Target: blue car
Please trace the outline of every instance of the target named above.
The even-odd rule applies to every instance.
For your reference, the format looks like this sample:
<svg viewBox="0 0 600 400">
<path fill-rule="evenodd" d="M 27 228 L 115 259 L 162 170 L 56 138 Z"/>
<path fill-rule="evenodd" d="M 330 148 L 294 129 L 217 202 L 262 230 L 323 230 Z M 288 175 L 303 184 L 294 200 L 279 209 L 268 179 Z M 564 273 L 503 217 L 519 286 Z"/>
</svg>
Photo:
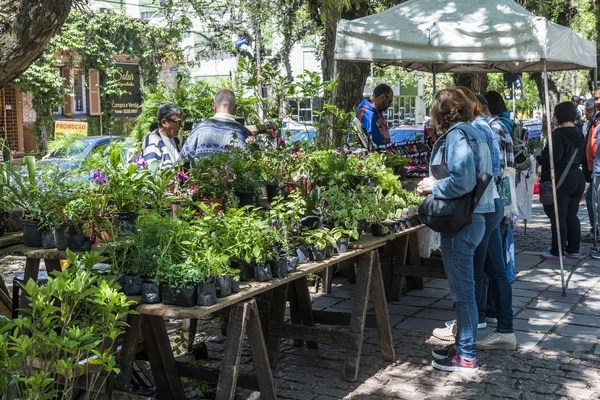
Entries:
<svg viewBox="0 0 600 400">
<path fill-rule="evenodd" d="M 111 143 L 120 142 L 124 142 L 125 138 L 121 136 L 88 136 L 75 141 L 69 148 L 62 148 L 51 151 L 38 162 L 42 164 L 58 166 L 62 170 L 72 170 L 77 169 L 82 166 L 83 162 L 89 157 L 94 154 L 99 154 L 107 149 Z"/>
<path fill-rule="evenodd" d="M 295 121 L 287 121 L 282 124 L 282 134 L 287 143 L 298 141 L 311 140 L 315 138 L 316 134 L 316 130 L 314 126 L 310 125 L 303 124 Z"/>
<path fill-rule="evenodd" d="M 419 141 L 423 140 L 424 134 L 424 127 L 421 125 L 402 125 L 400 126 L 396 126 L 389 130 L 390 135 L 390 139 L 393 144 L 405 142 L 410 141 Z"/>
</svg>

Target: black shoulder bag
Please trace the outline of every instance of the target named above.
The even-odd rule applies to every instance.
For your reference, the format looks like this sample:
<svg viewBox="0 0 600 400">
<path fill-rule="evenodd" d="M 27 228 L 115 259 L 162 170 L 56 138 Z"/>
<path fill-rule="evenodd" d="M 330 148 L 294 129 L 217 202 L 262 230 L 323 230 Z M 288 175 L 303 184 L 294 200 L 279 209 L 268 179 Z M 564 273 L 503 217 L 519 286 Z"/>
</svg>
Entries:
<svg viewBox="0 0 600 400">
<path fill-rule="evenodd" d="M 460 197 L 452 199 L 436 199 L 433 194 L 429 194 L 419 208 L 419 215 L 424 224 L 436 232 L 449 233 L 453 233 L 457 232 L 470 223 L 473 212 L 482 196 L 492 179 L 492 175 L 476 169 L 476 185 L 472 191 Z M 431 166 L 432 172 L 435 177 L 448 177 L 450 173 L 448 167 L 446 160 L 446 149 L 445 147 L 441 164 L 437 166 Z M 467 134 L 461 130 L 467 141 L 469 144 L 469 138 Z"/>
</svg>

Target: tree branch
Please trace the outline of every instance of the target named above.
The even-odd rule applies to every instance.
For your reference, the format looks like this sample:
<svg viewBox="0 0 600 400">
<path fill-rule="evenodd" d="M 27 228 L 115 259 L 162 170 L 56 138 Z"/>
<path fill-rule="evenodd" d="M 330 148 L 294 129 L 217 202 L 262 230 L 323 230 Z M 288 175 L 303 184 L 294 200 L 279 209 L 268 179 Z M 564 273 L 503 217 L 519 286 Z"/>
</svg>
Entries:
<svg viewBox="0 0 600 400">
<path fill-rule="evenodd" d="M 38 59 L 52 37 L 56 34 L 67 18 L 73 4 L 81 6 L 88 2 L 82 0 L 22 0 L 18 5 L 14 15 L 9 18 L 10 23 L 0 27 L 0 89 L 12 81 L 28 68 L 31 63 Z"/>
</svg>

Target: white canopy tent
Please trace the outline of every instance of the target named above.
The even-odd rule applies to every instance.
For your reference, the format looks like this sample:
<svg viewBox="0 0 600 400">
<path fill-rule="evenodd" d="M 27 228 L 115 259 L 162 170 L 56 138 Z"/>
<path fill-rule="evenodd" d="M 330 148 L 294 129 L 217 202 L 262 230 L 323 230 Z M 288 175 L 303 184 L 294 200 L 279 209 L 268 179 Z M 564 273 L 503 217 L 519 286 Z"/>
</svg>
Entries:
<svg viewBox="0 0 600 400">
<path fill-rule="evenodd" d="M 433 73 L 435 90 L 435 72 L 544 72 L 546 115 L 550 115 L 548 96 L 547 71 L 553 71 L 597 68 L 596 45 L 570 29 L 536 16 L 511 0 L 411 0 L 379 13 L 351 21 L 341 20 L 337 28 L 334 59 L 361 62 L 371 62 L 401 66 L 405 68 Z M 557 227 L 559 225 L 550 119 L 546 118 L 549 137 L 550 164 Z M 563 295 L 566 294 L 562 256 L 560 262 Z M 562 253 L 560 233 L 557 229 L 559 254 Z"/>
<path fill-rule="evenodd" d="M 334 59 L 339 60 L 384 63 L 427 72 L 542 72 L 545 60 L 549 71 L 596 68 L 596 45 L 572 30 L 536 16 L 511 0 L 411 0 L 379 13 L 351 21 L 343 20 L 338 23 Z"/>
</svg>

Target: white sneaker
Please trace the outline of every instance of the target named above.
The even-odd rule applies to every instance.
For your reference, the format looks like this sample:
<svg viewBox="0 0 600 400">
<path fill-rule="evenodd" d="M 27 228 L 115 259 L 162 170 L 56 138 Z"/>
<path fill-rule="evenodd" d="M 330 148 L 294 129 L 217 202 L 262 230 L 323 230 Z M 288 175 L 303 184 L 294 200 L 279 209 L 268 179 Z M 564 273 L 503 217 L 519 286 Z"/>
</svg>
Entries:
<svg viewBox="0 0 600 400">
<path fill-rule="evenodd" d="M 484 339 L 476 343 L 476 348 L 482 350 L 491 349 L 512 350 L 516 350 L 516 337 L 514 333 L 503 333 L 493 332 Z"/>
<path fill-rule="evenodd" d="M 457 328 L 456 327 L 456 320 L 445 321 L 445 328 L 438 328 L 434 329 L 432 333 L 434 337 L 446 341 L 454 341 L 456 333 Z"/>
<path fill-rule="evenodd" d="M 457 331 L 457 327 L 456 320 L 445 321 L 445 328 L 438 328 L 434 329 L 432 333 L 434 337 L 442 340 L 449 341 L 454 341 Z M 477 329 L 485 329 L 488 323 L 484 322 L 482 323 L 478 323 Z"/>
<path fill-rule="evenodd" d="M 489 323 L 493 324 L 497 324 L 497 318 L 487 317 L 486 318 L 486 322 Z"/>
</svg>

